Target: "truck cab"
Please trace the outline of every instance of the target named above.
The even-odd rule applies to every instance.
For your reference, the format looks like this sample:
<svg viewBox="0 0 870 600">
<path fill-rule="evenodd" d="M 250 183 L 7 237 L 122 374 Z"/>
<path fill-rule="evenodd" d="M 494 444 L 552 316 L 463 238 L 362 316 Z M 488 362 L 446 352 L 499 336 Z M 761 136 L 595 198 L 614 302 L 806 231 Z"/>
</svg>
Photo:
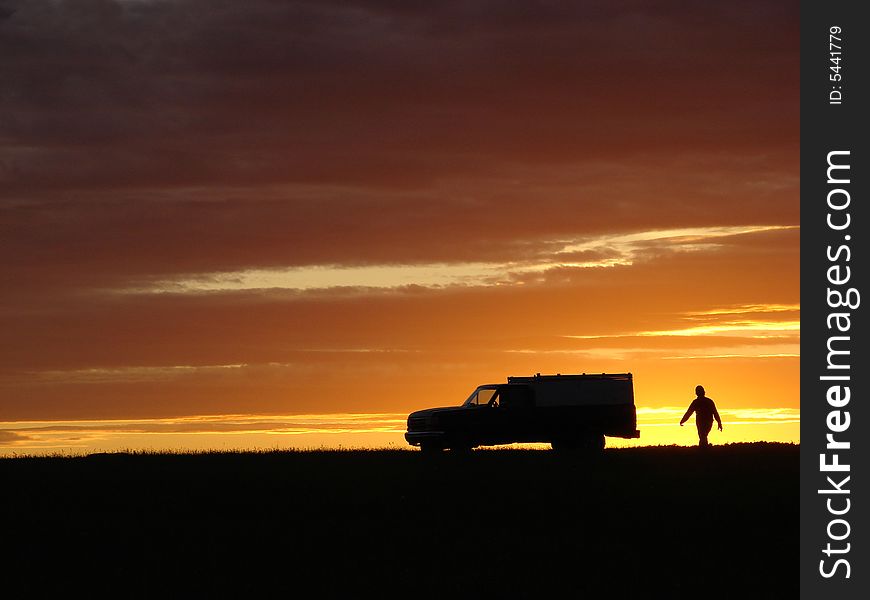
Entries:
<svg viewBox="0 0 870 600">
<path fill-rule="evenodd" d="M 537 442 L 550 443 L 554 449 L 570 448 L 603 450 L 606 436 L 630 438 L 638 436 L 631 374 L 603 374 L 597 375 L 536 375 L 528 377 L 509 377 L 506 383 L 479 385 L 459 406 L 432 408 L 414 412 L 409 415 L 405 437 L 408 443 L 425 451 L 470 449 L 479 446 L 508 444 L 518 442 Z"/>
</svg>

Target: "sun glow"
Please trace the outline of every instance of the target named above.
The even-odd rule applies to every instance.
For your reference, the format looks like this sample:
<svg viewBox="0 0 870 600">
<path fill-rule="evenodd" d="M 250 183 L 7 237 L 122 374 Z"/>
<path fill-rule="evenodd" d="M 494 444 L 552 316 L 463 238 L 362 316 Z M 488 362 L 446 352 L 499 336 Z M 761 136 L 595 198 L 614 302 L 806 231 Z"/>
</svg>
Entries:
<svg viewBox="0 0 870 600">
<path fill-rule="evenodd" d="M 301 449 L 366 447 L 409 448 L 403 439 L 407 413 L 347 414 L 271 415 L 207 415 L 176 418 L 55 421 L 18 421 L 0 422 L 0 455 L 93 452 L 139 450 L 169 451 L 218 449 Z M 764 440 L 798 441 L 799 409 L 768 408 L 720 409 L 726 430 L 719 442 Z M 668 406 L 655 408 L 639 407 L 637 411 L 638 427 L 643 431 L 641 440 L 608 439 L 608 446 L 615 447 L 658 444 L 692 444 L 692 430 L 675 426 L 686 408 Z"/>
</svg>

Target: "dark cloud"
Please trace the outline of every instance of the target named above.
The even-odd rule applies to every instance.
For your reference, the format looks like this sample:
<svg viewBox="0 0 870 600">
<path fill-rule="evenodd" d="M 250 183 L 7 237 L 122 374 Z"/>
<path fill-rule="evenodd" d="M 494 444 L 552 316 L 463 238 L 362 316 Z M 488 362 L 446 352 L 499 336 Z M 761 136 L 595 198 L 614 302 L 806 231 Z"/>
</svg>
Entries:
<svg viewBox="0 0 870 600">
<path fill-rule="evenodd" d="M 740 2 L 723 5 L 647 2 L 568 5 L 533 3 L 521 8 L 486 2 L 391 5 L 378 3 L 248 2 L 113 2 L 105 0 L 85 2 L 25 2 L 4 22 L 3 67 L 8 85 L 3 97 L 6 136 L 26 142 L 32 153 L 7 152 L 9 186 L 74 187 L 291 181 L 417 185 L 442 176 L 490 170 L 506 159 L 535 164 L 647 152 L 653 144 L 658 150 L 746 148 L 772 137 L 797 139 L 790 120 L 796 113 L 789 93 L 796 91 L 797 7 L 779 3 Z"/>
<path fill-rule="evenodd" d="M 797 222 L 797 12 L 783 3 L 694 4 L 661 2 L 534 3 L 518 6 L 489 2 L 408 3 L 216 2 L 121 2 L 94 0 L 86 2 L 9 2 L 0 45 L 3 88 L 0 98 L 0 170 L 4 269 L 17 288 L 104 284 L 157 274 L 300 264 L 516 259 L 549 237 L 648 227 L 756 222 Z"/>
<path fill-rule="evenodd" d="M 4 181 L 9 191 L 125 188 L 132 186 L 246 185 L 273 182 L 419 187 L 447 177 L 489 174 L 502 177 L 506 167 L 627 158 L 651 152 L 689 154 L 778 149 L 796 141 L 797 11 L 785 4 L 741 2 L 724 5 L 649 2 L 564 4 L 532 3 L 519 8 L 491 2 L 425 4 L 274 2 L 117 2 L 98 0 L 87 2 L 23 2 L 4 24 L 3 51 Z"/>
</svg>

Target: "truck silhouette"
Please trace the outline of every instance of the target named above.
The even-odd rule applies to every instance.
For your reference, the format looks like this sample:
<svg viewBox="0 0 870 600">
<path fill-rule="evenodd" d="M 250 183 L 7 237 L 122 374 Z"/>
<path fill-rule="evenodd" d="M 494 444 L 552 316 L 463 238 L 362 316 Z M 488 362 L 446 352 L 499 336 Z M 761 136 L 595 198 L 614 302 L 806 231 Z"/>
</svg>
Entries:
<svg viewBox="0 0 870 600">
<path fill-rule="evenodd" d="M 631 374 L 604 374 L 537 375 L 524 377 L 508 377 L 507 383 L 478 386 L 460 406 L 425 409 L 409 414 L 405 437 L 408 443 L 427 451 L 471 449 L 476 446 L 506 444 L 517 442 L 549 442 L 554 449 L 604 450 L 606 436 L 637 439 L 641 434 L 636 428 L 636 415 Z"/>
</svg>

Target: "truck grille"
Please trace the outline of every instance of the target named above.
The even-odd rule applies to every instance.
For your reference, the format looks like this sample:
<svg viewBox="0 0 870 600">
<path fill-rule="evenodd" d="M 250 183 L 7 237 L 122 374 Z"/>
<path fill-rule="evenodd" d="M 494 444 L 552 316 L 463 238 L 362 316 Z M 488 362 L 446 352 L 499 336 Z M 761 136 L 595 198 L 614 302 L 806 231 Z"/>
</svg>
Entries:
<svg viewBox="0 0 870 600">
<path fill-rule="evenodd" d="M 408 421 L 408 431 L 421 431 L 426 430 L 427 421 L 426 417 L 411 417 Z"/>
</svg>

